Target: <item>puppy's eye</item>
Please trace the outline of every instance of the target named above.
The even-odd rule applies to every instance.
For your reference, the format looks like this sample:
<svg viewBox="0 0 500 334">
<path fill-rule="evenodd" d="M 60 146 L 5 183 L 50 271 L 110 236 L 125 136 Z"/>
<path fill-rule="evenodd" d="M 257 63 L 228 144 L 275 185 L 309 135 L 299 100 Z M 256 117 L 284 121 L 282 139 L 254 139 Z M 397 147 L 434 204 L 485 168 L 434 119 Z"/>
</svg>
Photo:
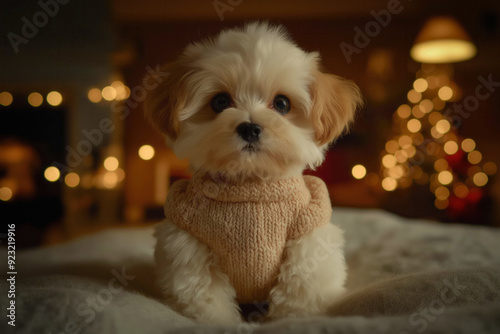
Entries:
<svg viewBox="0 0 500 334">
<path fill-rule="evenodd" d="M 217 113 L 219 113 L 230 107 L 232 104 L 232 100 L 229 94 L 225 93 L 219 93 L 212 98 L 211 103 L 211 108 Z"/>
<path fill-rule="evenodd" d="M 274 105 L 272 105 L 275 110 L 281 114 L 287 114 L 290 110 L 291 106 L 290 101 L 286 96 L 282 95 L 277 95 L 274 99 L 273 104 Z"/>
</svg>

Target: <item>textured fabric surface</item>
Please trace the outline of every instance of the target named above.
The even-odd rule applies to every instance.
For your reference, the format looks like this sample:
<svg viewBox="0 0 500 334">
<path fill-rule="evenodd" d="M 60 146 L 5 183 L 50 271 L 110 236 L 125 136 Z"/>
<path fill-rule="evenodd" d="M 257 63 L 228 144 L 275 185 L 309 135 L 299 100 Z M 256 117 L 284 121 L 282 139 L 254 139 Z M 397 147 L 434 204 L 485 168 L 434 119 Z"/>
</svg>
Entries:
<svg viewBox="0 0 500 334">
<path fill-rule="evenodd" d="M 340 300 L 334 302 L 327 316 L 305 319 L 286 319 L 257 325 L 243 324 L 231 326 L 202 326 L 174 312 L 167 306 L 160 303 L 153 281 L 153 259 L 154 241 L 152 228 L 113 230 L 82 238 L 63 245 L 17 253 L 18 275 L 16 285 L 17 316 L 15 329 L 8 327 L 5 320 L 0 323 L 0 333 L 155 333 L 371 333 L 421 334 L 427 333 L 500 333 L 500 231 L 496 229 L 458 225 L 446 225 L 425 221 L 409 220 L 377 210 L 333 209 L 332 221 L 345 230 L 349 294 Z M 5 297 L 7 282 L 3 279 L 0 284 Z M 3 297 L 0 301 L 0 307 L 5 310 L 7 298 Z"/>
<path fill-rule="evenodd" d="M 170 191 L 165 206 L 165 214 L 167 219 L 194 236 L 209 247 L 214 253 L 221 269 L 227 275 L 236 291 L 238 303 L 247 303 L 266 300 L 279 274 L 279 269 L 283 259 L 285 243 L 289 240 L 296 239 L 317 227 L 328 223 L 331 215 L 330 201 L 326 186 L 321 179 L 311 176 L 297 177 L 271 182 L 249 182 L 238 184 L 217 180 L 207 175 L 195 175 L 194 179 L 177 181 Z"/>
</svg>

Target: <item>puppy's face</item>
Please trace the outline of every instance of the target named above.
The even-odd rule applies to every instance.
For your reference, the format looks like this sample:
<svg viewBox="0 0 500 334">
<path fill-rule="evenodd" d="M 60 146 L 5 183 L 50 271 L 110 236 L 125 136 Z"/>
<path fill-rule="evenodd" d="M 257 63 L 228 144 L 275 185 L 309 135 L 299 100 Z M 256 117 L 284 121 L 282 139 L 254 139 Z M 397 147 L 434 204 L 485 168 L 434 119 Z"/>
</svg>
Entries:
<svg viewBox="0 0 500 334">
<path fill-rule="evenodd" d="M 313 168 L 322 162 L 327 145 L 344 131 L 353 118 L 355 110 L 361 99 L 358 89 L 353 83 L 319 71 L 319 57 L 317 53 L 306 53 L 291 42 L 279 28 L 272 28 L 265 24 L 250 24 L 242 30 L 232 30 L 221 33 L 216 39 L 189 46 L 175 63 L 167 65 L 168 76 L 150 96 L 146 109 L 146 115 L 168 138 L 176 154 L 182 158 L 188 158 L 194 170 L 222 174 L 230 177 L 275 179 L 299 174 L 307 167 Z"/>
</svg>

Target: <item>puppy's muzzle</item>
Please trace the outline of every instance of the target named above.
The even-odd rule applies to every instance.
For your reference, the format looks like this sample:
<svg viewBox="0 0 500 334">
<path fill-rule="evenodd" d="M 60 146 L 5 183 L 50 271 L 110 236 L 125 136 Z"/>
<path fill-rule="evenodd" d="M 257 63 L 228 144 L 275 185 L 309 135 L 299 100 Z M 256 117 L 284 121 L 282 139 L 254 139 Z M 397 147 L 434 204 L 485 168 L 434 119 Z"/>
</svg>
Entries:
<svg viewBox="0 0 500 334">
<path fill-rule="evenodd" d="M 262 132 L 262 128 L 258 125 L 254 123 L 244 122 L 239 125 L 236 129 L 237 132 L 241 138 L 251 144 L 259 140 L 259 138 Z"/>
</svg>

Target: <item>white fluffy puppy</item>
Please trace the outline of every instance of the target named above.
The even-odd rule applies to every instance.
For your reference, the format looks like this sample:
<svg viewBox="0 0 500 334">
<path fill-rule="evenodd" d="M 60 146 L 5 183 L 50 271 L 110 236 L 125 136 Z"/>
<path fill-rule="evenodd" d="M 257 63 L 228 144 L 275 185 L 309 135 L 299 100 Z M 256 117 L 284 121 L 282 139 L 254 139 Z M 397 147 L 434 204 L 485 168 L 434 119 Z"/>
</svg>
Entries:
<svg viewBox="0 0 500 334">
<path fill-rule="evenodd" d="M 302 175 L 303 169 L 316 167 L 322 163 L 327 146 L 348 127 L 361 100 L 357 85 L 321 71 L 319 54 L 304 52 L 292 42 L 282 28 L 255 22 L 242 28 L 224 31 L 216 38 L 188 46 L 177 61 L 165 67 L 169 75 L 150 96 L 145 108 L 147 118 L 166 135 L 177 156 L 189 159 L 194 174 L 193 179 L 176 182 L 170 190 L 165 209 L 167 219 L 156 229 L 157 243 L 155 254 L 159 284 L 167 303 L 185 315 L 204 323 L 234 323 L 242 320 L 239 305 L 269 301 L 268 319 L 320 314 L 343 293 L 346 270 L 344 261 L 342 230 L 329 223 L 331 207 L 326 187 L 318 178 Z"/>
</svg>

